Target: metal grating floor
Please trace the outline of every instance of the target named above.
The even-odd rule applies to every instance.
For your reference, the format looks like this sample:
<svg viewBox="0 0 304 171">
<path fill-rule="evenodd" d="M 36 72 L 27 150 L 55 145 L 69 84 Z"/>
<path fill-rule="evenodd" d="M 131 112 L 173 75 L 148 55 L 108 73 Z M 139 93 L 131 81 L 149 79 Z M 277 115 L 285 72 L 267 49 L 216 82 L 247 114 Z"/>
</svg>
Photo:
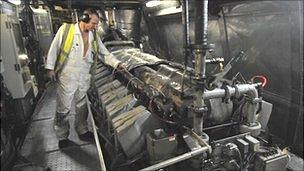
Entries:
<svg viewBox="0 0 304 171">
<path fill-rule="evenodd" d="M 72 170 L 70 171 L 78 170 L 82 171 L 89 170 L 101 170 L 97 168 L 100 164 L 99 165 L 97 158 L 97 153 L 95 148 L 92 148 L 92 145 L 88 144 L 90 145 L 84 145 L 82 146 L 69 148 L 62 151 L 55 151 L 51 153 L 47 154 L 47 166 L 51 168 L 51 170 Z"/>
<path fill-rule="evenodd" d="M 67 148 L 63 150 L 58 150 L 58 141 L 53 130 L 52 123 L 53 125 L 53 119 L 56 107 L 56 93 L 54 85 L 50 85 L 47 90 L 44 98 L 39 105 L 38 111 L 33 117 L 33 121 L 30 127 L 22 148 L 20 152 L 25 158 L 37 165 L 51 168 L 52 171 L 58 170 L 59 171 L 67 170 L 76 171 L 74 170 L 87 171 L 92 170 L 94 171 L 101 170 L 97 150 L 95 144 L 93 144 L 79 140 L 74 128 L 74 117 L 75 113 L 74 108 L 71 112 L 70 119 L 70 134 L 69 139 L 75 143 L 75 146 Z M 91 123 L 88 118 L 89 125 Z"/>
</svg>

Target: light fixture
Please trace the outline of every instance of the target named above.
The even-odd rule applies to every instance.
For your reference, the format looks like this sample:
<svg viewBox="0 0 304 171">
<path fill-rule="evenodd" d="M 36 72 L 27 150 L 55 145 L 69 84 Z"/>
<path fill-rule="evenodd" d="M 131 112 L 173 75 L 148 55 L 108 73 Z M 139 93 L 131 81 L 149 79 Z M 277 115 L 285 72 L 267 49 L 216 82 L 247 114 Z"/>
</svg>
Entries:
<svg viewBox="0 0 304 171">
<path fill-rule="evenodd" d="M 20 5 L 21 4 L 21 0 L 8 0 L 9 2 L 15 5 Z"/>
<path fill-rule="evenodd" d="M 155 7 L 161 4 L 160 0 L 149 0 L 151 1 L 146 2 L 146 7 L 152 8 L 150 7 Z"/>
<path fill-rule="evenodd" d="M 155 15 L 158 16 L 166 15 L 178 13 L 182 12 L 182 8 L 180 7 L 176 8 L 178 7 L 169 7 L 167 8 L 162 9 L 158 11 L 157 11 Z"/>
</svg>

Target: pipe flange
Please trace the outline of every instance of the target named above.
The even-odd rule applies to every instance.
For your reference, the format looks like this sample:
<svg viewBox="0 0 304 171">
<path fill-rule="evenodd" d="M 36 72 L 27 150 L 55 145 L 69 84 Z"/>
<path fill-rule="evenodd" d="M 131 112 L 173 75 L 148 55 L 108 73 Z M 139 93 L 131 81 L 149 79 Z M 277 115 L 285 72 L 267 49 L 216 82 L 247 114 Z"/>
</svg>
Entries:
<svg viewBox="0 0 304 171">
<path fill-rule="evenodd" d="M 193 84 L 193 85 L 198 87 L 203 86 L 205 85 L 205 81 L 206 77 L 199 76 L 201 77 L 199 78 L 195 76 L 193 77 L 192 75 L 190 78 L 191 84 Z"/>
<path fill-rule="evenodd" d="M 196 107 L 192 105 L 187 108 L 192 112 L 196 114 L 201 114 L 202 115 L 208 111 L 208 110 L 207 106 L 200 107 Z"/>
<path fill-rule="evenodd" d="M 261 130 L 261 124 L 259 122 L 255 122 L 250 124 L 249 123 L 243 124 L 240 125 L 240 131 L 241 133 L 252 132 L 250 133 L 254 136 L 258 136 L 260 134 Z"/>
<path fill-rule="evenodd" d="M 196 53 L 202 53 L 205 49 L 204 50 L 204 45 L 200 44 L 191 44 L 190 47 L 190 49 Z"/>
<path fill-rule="evenodd" d="M 237 85 L 234 85 L 233 88 L 235 88 L 235 97 L 238 98 L 242 95 L 241 94 Z"/>
<path fill-rule="evenodd" d="M 258 103 L 262 102 L 262 98 L 261 97 L 259 98 L 255 98 L 251 100 L 251 103 L 255 104 Z"/>
<path fill-rule="evenodd" d="M 222 102 L 228 103 L 229 98 L 230 100 L 231 94 L 228 87 L 229 84 L 227 82 L 223 82 L 223 85 L 220 87 L 225 90 L 225 95 L 222 99 Z"/>
<path fill-rule="evenodd" d="M 202 52 L 207 50 L 214 49 L 215 47 L 215 45 L 213 44 L 191 44 L 190 46 L 190 50 L 191 48 L 195 53 L 195 51 L 199 53 L 203 53 Z"/>
</svg>

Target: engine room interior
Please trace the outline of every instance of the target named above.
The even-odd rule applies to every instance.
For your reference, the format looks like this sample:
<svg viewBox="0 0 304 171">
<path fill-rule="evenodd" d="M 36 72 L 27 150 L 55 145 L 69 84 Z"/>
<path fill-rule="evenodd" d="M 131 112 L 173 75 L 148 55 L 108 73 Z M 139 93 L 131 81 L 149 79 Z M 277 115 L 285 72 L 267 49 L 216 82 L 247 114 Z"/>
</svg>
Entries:
<svg viewBox="0 0 304 171">
<path fill-rule="evenodd" d="M 189 170 L 200 171 L 237 171 L 297 171 L 304 170 L 303 153 L 303 1 L 219 0 L 31 0 L 1 0 L 1 171 L 54 170 L 72 170 L 131 171 L 135 170 L 180 171 Z"/>
</svg>

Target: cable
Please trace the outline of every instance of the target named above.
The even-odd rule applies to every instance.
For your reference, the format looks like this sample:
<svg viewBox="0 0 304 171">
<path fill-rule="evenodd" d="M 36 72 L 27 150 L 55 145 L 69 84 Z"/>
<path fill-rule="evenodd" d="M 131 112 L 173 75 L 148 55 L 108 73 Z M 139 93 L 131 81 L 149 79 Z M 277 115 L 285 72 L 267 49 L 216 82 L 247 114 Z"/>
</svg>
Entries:
<svg viewBox="0 0 304 171">
<path fill-rule="evenodd" d="M 112 78 L 117 71 L 118 73 L 118 69 L 116 68 L 114 68 L 111 74 Z"/>
<path fill-rule="evenodd" d="M 135 77 L 134 77 L 130 79 L 127 84 L 126 88 L 128 89 L 129 84 L 134 80 L 138 79 Z"/>
</svg>

